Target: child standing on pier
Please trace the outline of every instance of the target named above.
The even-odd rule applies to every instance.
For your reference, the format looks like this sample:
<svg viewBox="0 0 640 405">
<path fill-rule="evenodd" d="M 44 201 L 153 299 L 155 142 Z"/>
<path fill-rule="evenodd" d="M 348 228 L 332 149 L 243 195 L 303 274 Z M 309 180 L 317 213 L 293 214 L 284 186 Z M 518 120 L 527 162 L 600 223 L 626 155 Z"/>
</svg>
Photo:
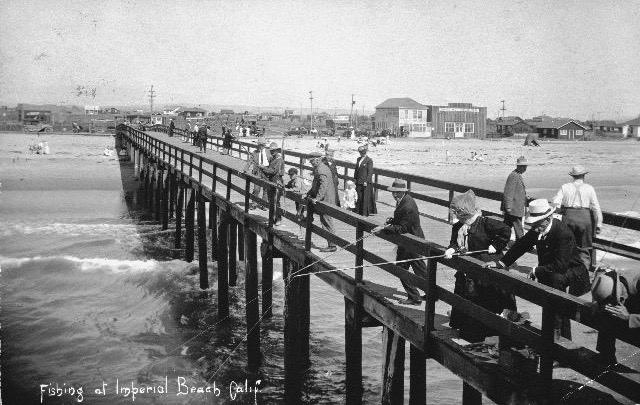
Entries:
<svg viewBox="0 0 640 405">
<path fill-rule="evenodd" d="M 344 200 L 344 207 L 353 212 L 356 212 L 356 204 L 358 200 L 358 197 L 354 182 L 348 179 L 347 183 L 347 187 L 345 190 L 343 198 Z"/>
<path fill-rule="evenodd" d="M 294 168 L 290 168 L 287 172 L 290 178 L 289 182 L 285 185 L 285 189 L 290 190 L 296 193 L 306 194 L 306 187 L 302 178 L 298 174 L 298 169 Z M 300 202 L 296 202 L 296 216 L 298 220 L 302 221 L 305 217 L 304 215 L 305 211 L 305 205 Z"/>
</svg>

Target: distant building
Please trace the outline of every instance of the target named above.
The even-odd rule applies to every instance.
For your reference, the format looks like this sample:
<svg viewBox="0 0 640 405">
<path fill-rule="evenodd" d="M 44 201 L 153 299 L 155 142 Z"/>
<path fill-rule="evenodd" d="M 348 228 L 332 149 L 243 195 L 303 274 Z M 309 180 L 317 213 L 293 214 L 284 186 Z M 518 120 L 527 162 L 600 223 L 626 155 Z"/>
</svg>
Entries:
<svg viewBox="0 0 640 405">
<path fill-rule="evenodd" d="M 430 137 L 432 129 L 431 122 L 430 110 L 428 106 L 421 104 L 410 98 L 390 98 L 375 107 L 375 111 L 374 118 L 376 131 L 382 131 L 387 130 L 393 134 L 400 136 L 425 137 Z"/>
<path fill-rule="evenodd" d="M 622 131 L 624 136 L 627 137 L 633 137 L 640 138 L 640 117 L 636 117 L 638 118 L 633 119 L 622 124 Z"/>
<path fill-rule="evenodd" d="M 621 133 L 623 125 L 621 124 L 617 124 L 612 120 L 602 120 L 600 121 L 586 121 L 586 123 L 591 129 L 595 130 L 599 130 L 605 132 L 614 132 Z"/>
<path fill-rule="evenodd" d="M 37 124 L 41 123 L 46 124 L 51 124 L 51 110 L 38 105 L 26 104 L 21 103 L 17 105 L 17 109 L 18 121 L 24 124 Z"/>
<path fill-rule="evenodd" d="M 337 132 L 348 130 L 350 126 L 349 117 L 348 115 L 339 115 L 334 117 L 326 119 L 325 122 L 325 126 L 329 129 L 335 130 Z"/>
<path fill-rule="evenodd" d="M 588 129 L 588 128 L 579 123 L 575 120 L 571 119 L 554 119 L 541 122 L 537 125 L 536 130 L 540 137 L 563 139 L 582 139 Z"/>
<path fill-rule="evenodd" d="M 231 115 L 235 114 L 233 110 L 231 109 L 221 109 L 220 112 L 220 114 L 224 114 Z"/>
<path fill-rule="evenodd" d="M 534 127 L 529 124 L 519 117 L 515 116 L 511 116 L 507 117 L 500 117 L 495 121 L 496 128 L 496 132 L 505 136 L 512 134 L 521 133 L 528 133 L 534 131 Z"/>
<path fill-rule="evenodd" d="M 98 114 L 100 113 L 100 109 L 99 106 L 85 106 L 84 109 L 86 115 L 93 115 Z"/>
<path fill-rule="evenodd" d="M 192 108 L 182 108 L 182 107 L 178 110 L 177 114 L 182 116 L 186 118 L 197 117 L 204 117 L 206 114 L 206 110 L 199 108 L 194 107 Z"/>
<path fill-rule="evenodd" d="M 284 119 L 285 118 L 292 117 L 294 113 L 294 110 L 292 109 L 284 109 L 284 111 L 282 115 Z"/>
<path fill-rule="evenodd" d="M 110 108 L 106 108 L 101 111 L 101 113 L 107 114 L 111 114 L 116 115 L 121 113 L 119 109 L 112 107 Z"/>
<path fill-rule="evenodd" d="M 486 107 L 480 107 L 474 106 L 470 103 L 450 103 L 446 106 L 430 106 L 432 121 L 431 123 L 434 135 L 439 137 L 456 138 L 473 138 L 484 139 L 486 136 L 486 127 L 487 111 Z"/>
<path fill-rule="evenodd" d="M 165 115 L 178 115 L 179 112 L 182 107 L 180 106 L 175 106 L 171 105 L 169 106 L 165 106 L 164 105 L 162 114 Z"/>
</svg>

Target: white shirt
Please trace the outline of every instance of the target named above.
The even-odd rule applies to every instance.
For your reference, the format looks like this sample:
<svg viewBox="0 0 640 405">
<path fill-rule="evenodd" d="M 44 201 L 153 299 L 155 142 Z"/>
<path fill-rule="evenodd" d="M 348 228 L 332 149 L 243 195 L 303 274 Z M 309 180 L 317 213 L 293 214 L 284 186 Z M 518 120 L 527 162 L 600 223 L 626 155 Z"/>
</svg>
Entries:
<svg viewBox="0 0 640 405">
<path fill-rule="evenodd" d="M 588 208 L 596 212 L 597 222 L 598 227 L 602 227 L 603 218 L 599 203 L 594 189 L 591 185 L 584 183 L 583 179 L 576 179 L 575 182 L 563 184 L 553 199 L 554 204 L 569 208 Z"/>
</svg>

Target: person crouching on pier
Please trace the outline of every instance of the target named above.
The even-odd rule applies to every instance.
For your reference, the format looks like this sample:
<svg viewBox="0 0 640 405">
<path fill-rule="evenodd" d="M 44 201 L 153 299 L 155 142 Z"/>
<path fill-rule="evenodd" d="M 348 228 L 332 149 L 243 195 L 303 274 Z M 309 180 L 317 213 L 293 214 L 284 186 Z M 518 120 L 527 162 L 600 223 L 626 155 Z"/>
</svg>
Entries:
<svg viewBox="0 0 640 405">
<path fill-rule="evenodd" d="M 451 259 L 455 253 L 464 253 L 484 250 L 487 252 L 478 252 L 472 256 L 483 261 L 499 261 L 503 255 L 502 251 L 506 247 L 511 235 L 511 228 L 503 222 L 490 218 L 483 217 L 480 209 L 476 204 L 476 197 L 472 189 L 453 198 L 450 207 L 458 222 L 453 225 L 449 247 L 445 252 L 445 259 Z M 468 276 L 463 271 L 458 270 L 455 275 L 455 282 L 454 293 L 496 314 L 501 314 L 505 309 L 510 313 L 516 312 L 516 303 L 514 295 L 485 282 L 480 281 Z M 495 335 L 494 331 L 472 317 L 466 315 L 455 307 L 451 310 L 450 326 L 460 330 L 460 337 L 470 342 L 476 342 L 483 341 L 485 337 Z"/>
<path fill-rule="evenodd" d="M 406 181 L 401 179 L 395 179 L 392 184 L 388 189 L 396 202 L 396 206 L 393 218 L 389 218 L 385 223 L 372 229 L 371 233 L 375 234 L 381 232 L 384 234 L 403 234 L 407 233 L 424 239 L 424 234 L 421 227 L 418 207 L 414 200 L 409 194 L 409 190 Z M 411 260 L 400 263 L 396 264 L 406 270 L 411 266 L 416 275 L 426 279 L 427 275 L 427 268 L 423 260 L 412 260 L 410 259 L 417 259 L 421 256 L 406 250 L 403 246 L 398 245 L 396 257 L 396 261 Z M 417 288 L 409 285 L 401 280 L 403 286 L 408 295 L 408 299 L 399 301 L 400 304 L 407 305 L 420 305 L 422 302 L 422 298 Z"/>
<path fill-rule="evenodd" d="M 525 253 L 535 247 L 538 255 L 538 265 L 530 272 L 529 277 L 543 284 L 565 292 L 569 287 L 569 293 L 575 296 L 580 296 L 589 291 L 591 285 L 587 269 L 584 264 L 577 248 L 573 234 L 561 220 L 552 217 L 554 210 L 546 199 L 537 199 L 529 203 L 528 215 L 524 221 L 532 227 L 523 237 L 517 240 L 505 254 L 501 261 L 487 263 L 487 267 L 502 268 L 506 269 Z M 556 322 L 556 332 L 565 338 L 571 339 L 571 330 L 569 318 L 557 317 Z"/>
</svg>

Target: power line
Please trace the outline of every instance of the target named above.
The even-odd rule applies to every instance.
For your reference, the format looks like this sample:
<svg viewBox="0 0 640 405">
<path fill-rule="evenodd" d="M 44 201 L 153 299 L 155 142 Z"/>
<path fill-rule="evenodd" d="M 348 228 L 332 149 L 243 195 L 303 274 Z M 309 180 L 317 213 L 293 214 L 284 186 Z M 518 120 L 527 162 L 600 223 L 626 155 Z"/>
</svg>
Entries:
<svg viewBox="0 0 640 405">
<path fill-rule="evenodd" d="M 154 114 L 153 113 L 153 99 L 156 97 L 155 92 L 153 89 L 153 85 L 151 85 L 151 88 L 149 92 L 150 110 L 150 115 Z"/>
<path fill-rule="evenodd" d="M 503 119 L 505 115 L 504 113 L 506 110 L 505 104 L 505 100 L 501 100 L 502 104 L 502 108 L 500 109 L 502 112 L 502 117 Z"/>
</svg>

